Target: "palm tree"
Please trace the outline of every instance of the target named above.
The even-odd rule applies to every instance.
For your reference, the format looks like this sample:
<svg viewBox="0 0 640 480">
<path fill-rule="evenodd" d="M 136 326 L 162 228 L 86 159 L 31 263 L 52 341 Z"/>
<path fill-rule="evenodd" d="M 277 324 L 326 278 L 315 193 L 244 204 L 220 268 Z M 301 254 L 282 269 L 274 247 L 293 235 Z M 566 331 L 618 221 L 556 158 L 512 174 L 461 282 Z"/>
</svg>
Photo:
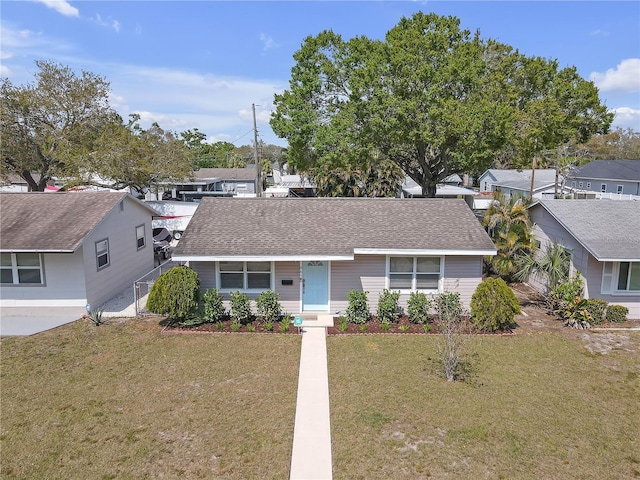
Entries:
<svg viewBox="0 0 640 480">
<path fill-rule="evenodd" d="M 491 262 L 491 266 L 494 271 L 508 281 L 512 280 L 518 270 L 518 259 L 534 250 L 534 243 L 531 234 L 531 225 L 527 209 L 528 201 L 521 197 L 507 196 L 500 191 L 496 191 L 492 202 L 486 212 L 483 223 L 494 243 L 498 252 Z"/>
<path fill-rule="evenodd" d="M 532 274 L 536 273 L 542 276 L 547 280 L 549 289 L 553 290 L 560 284 L 565 282 L 569 279 L 570 269 L 570 255 L 567 251 L 564 246 L 556 242 L 552 242 L 546 246 L 544 253 L 538 257 L 531 251 L 518 258 L 517 272 L 513 276 L 520 281 L 526 281 Z"/>
</svg>

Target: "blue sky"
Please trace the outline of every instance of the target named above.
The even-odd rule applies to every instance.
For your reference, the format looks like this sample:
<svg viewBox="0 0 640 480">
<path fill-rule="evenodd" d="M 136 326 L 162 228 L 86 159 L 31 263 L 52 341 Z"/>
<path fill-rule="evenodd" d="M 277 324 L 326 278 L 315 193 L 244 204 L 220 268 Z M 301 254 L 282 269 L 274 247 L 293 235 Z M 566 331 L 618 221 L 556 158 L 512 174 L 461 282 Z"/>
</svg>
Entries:
<svg viewBox="0 0 640 480">
<path fill-rule="evenodd" d="M 330 29 L 348 39 L 358 35 L 380 39 L 403 18 L 419 11 L 460 17 L 462 27 L 508 44 L 528 55 L 558 60 L 561 67 L 576 66 L 581 76 L 594 81 L 606 106 L 617 113 L 614 125 L 640 132 L 640 2 L 548 1 L 462 1 L 405 2 L 401 1 L 278 1 L 69 1 L 47 0 L 19 1 L 3 0 L 1 7 L 0 73 L 17 85 L 32 81 L 36 71 L 35 60 L 51 60 L 79 71 L 84 69 L 104 76 L 111 84 L 110 104 L 125 118 L 131 113 L 140 113 L 144 128 L 156 120 L 161 127 L 179 132 L 198 127 L 212 141 L 229 141 L 239 146 L 253 143 L 253 107 L 255 103 L 259 138 L 267 143 L 287 145 L 273 134 L 268 123 L 274 95 L 287 88 L 294 55 L 306 37 Z"/>
</svg>

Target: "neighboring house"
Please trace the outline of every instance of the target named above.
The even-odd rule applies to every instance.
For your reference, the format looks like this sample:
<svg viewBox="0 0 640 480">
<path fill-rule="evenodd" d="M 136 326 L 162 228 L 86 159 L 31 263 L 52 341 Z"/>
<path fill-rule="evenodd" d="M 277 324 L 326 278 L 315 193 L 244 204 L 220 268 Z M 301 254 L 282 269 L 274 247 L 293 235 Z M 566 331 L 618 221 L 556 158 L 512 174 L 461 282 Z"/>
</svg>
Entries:
<svg viewBox="0 0 640 480">
<path fill-rule="evenodd" d="M 202 168 L 193 173 L 193 179 L 185 179 L 183 182 L 165 186 L 162 200 L 178 199 L 189 202 L 198 201 L 203 197 L 214 196 L 256 196 L 256 168 Z M 156 198 L 147 198 L 147 200 L 156 200 Z"/>
<path fill-rule="evenodd" d="M 271 289 L 279 292 L 281 305 L 288 312 L 344 312 L 348 305 L 347 297 L 351 289 L 368 292 L 370 312 L 375 313 L 379 294 L 386 288 L 401 291 L 401 306 L 405 307 L 410 292 L 418 290 L 432 295 L 446 290 L 459 292 L 463 303 L 468 308 L 471 296 L 482 279 L 483 257 L 497 253 L 493 243 L 463 200 L 450 199 L 332 198 L 203 198 L 172 257 L 174 261 L 187 262 L 199 274 L 202 289 L 217 288 L 228 298 L 230 293 L 236 291 L 246 292 L 253 300 L 262 291 Z"/>
<path fill-rule="evenodd" d="M 617 202 L 606 200 L 597 201 L 581 200 L 543 200 L 532 205 L 529 210 L 530 216 L 533 226 L 532 233 L 540 243 L 540 248 L 544 249 L 551 242 L 557 242 L 564 246 L 571 255 L 571 272 L 580 272 L 585 281 L 585 298 L 601 298 L 612 304 L 625 305 L 629 310 L 629 318 L 640 319 L 640 201 Z M 534 278 L 529 282 L 539 290 L 544 292 L 546 288 L 539 279 Z"/>
<path fill-rule="evenodd" d="M 436 198 L 463 198 L 470 208 L 473 208 L 473 201 L 478 192 L 472 189 L 460 186 L 458 181 L 460 177 L 456 175 L 444 178 L 442 183 L 438 184 L 436 190 Z M 407 175 L 402 186 L 400 196 L 403 198 L 422 198 L 422 187 Z"/>
<path fill-rule="evenodd" d="M 508 195 L 519 195 L 529 198 L 531 193 L 531 185 L 532 169 L 527 169 L 523 170 L 507 169 L 503 170 L 499 169 L 488 169 L 479 178 L 479 185 L 481 193 L 499 190 Z M 534 179 L 533 190 L 533 198 L 542 198 L 555 193 L 556 175 L 556 169 L 536 169 L 533 175 Z M 558 191 L 561 192 L 567 190 L 562 188 L 563 176 L 558 176 Z"/>
<path fill-rule="evenodd" d="M 604 193 L 614 195 L 640 196 L 640 160 L 597 160 L 584 165 L 570 173 L 568 176 L 568 185 L 572 190 L 579 191 Z"/>
<path fill-rule="evenodd" d="M 95 192 L 70 192 L 66 193 L 0 193 L 0 246 L 1 262 L 0 307 L 56 306 L 83 307 L 88 303 L 96 307 L 113 297 L 146 273 L 154 268 L 154 258 L 151 221 L 154 210 L 127 193 Z"/>
</svg>

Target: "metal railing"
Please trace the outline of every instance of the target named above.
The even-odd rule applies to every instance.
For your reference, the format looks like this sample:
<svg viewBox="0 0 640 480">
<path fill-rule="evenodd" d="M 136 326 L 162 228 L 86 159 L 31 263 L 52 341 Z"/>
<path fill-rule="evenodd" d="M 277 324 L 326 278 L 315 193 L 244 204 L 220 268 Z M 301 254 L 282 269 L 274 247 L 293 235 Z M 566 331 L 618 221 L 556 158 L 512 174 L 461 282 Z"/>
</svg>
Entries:
<svg viewBox="0 0 640 480">
<path fill-rule="evenodd" d="M 133 286 L 134 290 L 134 294 L 135 312 L 136 316 L 147 315 L 151 314 L 146 307 L 146 302 L 150 291 L 157 278 L 163 273 L 176 266 L 183 265 L 183 262 L 176 262 L 170 259 L 169 259 L 135 281 Z"/>
</svg>

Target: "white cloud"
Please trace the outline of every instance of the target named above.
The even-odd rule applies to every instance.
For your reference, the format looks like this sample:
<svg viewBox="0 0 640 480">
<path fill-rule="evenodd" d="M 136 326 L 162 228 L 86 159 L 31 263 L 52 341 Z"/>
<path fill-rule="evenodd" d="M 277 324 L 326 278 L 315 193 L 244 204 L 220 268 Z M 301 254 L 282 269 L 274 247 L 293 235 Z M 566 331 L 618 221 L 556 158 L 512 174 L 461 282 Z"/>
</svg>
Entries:
<svg viewBox="0 0 640 480">
<path fill-rule="evenodd" d="M 35 0 L 65 16 L 79 17 L 79 10 L 71 5 L 65 0 Z"/>
<path fill-rule="evenodd" d="M 96 14 L 95 17 L 90 17 L 89 20 L 101 26 L 109 28 L 113 28 L 119 34 L 121 26 L 120 21 L 110 18 L 104 20 L 100 14 Z"/>
<path fill-rule="evenodd" d="M 613 127 L 620 127 L 624 129 L 630 128 L 636 132 L 640 132 L 640 110 L 627 107 L 620 107 L 609 110 L 615 113 L 615 117 L 613 123 Z"/>
<path fill-rule="evenodd" d="M 270 49 L 278 47 L 278 44 L 269 36 L 263 33 L 260 33 L 259 39 L 263 44 L 263 51 L 266 51 Z"/>
<path fill-rule="evenodd" d="M 631 58 L 623 60 L 615 69 L 610 69 L 603 73 L 599 72 L 595 72 L 591 73 L 590 78 L 601 91 L 613 91 L 633 93 L 640 92 L 640 58 Z"/>
<path fill-rule="evenodd" d="M 9 68 L 4 65 L 0 65 L 0 77 L 8 78 L 8 77 L 12 76 L 12 72 Z"/>
<path fill-rule="evenodd" d="M 608 37 L 610 34 L 610 32 L 604 30 L 598 29 L 591 32 L 590 35 L 595 36 L 599 36 Z"/>
</svg>

